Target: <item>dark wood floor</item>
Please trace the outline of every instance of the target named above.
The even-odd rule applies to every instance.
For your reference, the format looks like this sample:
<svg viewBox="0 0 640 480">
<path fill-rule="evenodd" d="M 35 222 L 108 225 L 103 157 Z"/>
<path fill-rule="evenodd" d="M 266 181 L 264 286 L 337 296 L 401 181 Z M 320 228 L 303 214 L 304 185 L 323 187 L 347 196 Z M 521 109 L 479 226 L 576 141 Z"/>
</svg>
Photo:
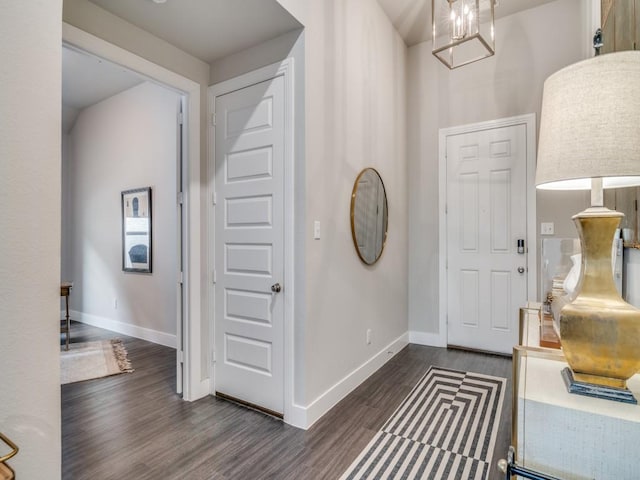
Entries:
<svg viewBox="0 0 640 480">
<path fill-rule="evenodd" d="M 62 477 L 71 480 L 149 479 L 230 480 L 281 479 L 337 479 L 365 446 L 429 367 L 433 365 L 509 378 L 493 464 L 507 453 L 510 435 L 511 401 L 511 360 L 501 357 L 413 345 L 409 345 L 306 432 L 267 416 L 212 397 L 189 403 L 175 394 L 175 353 L 172 349 L 74 322 L 72 326 L 72 342 L 122 337 L 136 372 L 62 386 Z M 493 467 L 491 479 L 503 479 Z"/>
</svg>

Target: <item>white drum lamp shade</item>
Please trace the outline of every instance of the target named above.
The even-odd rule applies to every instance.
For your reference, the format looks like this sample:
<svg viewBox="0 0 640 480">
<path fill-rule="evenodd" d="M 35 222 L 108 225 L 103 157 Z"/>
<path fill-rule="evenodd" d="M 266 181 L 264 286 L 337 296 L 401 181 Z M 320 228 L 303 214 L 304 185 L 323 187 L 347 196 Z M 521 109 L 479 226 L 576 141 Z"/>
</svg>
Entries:
<svg viewBox="0 0 640 480">
<path fill-rule="evenodd" d="M 591 188 L 591 178 L 603 178 L 603 188 L 610 188 L 640 185 L 640 51 L 627 51 L 601 55 L 572 65 L 553 74 L 545 81 L 543 97 L 536 177 L 536 186 L 541 189 L 551 189 L 566 190 Z"/>
</svg>

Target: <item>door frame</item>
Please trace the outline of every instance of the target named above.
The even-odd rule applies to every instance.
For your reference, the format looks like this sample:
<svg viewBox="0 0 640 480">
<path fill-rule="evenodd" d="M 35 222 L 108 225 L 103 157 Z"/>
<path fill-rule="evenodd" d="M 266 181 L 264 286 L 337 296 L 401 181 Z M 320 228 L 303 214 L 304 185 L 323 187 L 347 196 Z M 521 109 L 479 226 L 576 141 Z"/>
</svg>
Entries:
<svg viewBox="0 0 640 480">
<path fill-rule="evenodd" d="M 184 332 L 177 331 L 176 340 L 183 336 L 184 351 L 180 352 L 176 347 L 177 357 L 182 359 L 183 367 L 183 383 L 182 394 L 184 400 L 193 401 L 208 395 L 210 382 L 201 366 L 202 351 L 201 340 L 202 321 L 201 312 L 201 231 L 200 220 L 201 216 L 200 159 L 200 84 L 74 26 L 64 22 L 62 22 L 62 41 L 65 45 L 93 56 L 99 57 L 122 66 L 183 95 L 185 99 L 186 111 L 184 117 L 187 132 L 183 155 L 183 200 L 184 204 L 183 231 L 183 298 Z"/>
<path fill-rule="evenodd" d="M 207 166 L 207 223 L 209 243 L 206 249 L 208 272 L 207 307 L 210 334 L 209 339 L 210 350 L 209 361 L 210 394 L 215 392 L 215 286 L 213 276 L 215 265 L 215 246 L 218 239 L 215 233 L 215 102 L 217 97 L 281 76 L 284 81 L 284 177 L 283 181 L 284 199 L 284 289 L 286 293 L 284 297 L 284 340 L 283 344 L 284 376 L 283 401 L 284 408 L 283 419 L 286 423 L 299 424 L 295 414 L 299 408 L 294 404 L 294 357 L 295 253 L 295 166 L 294 137 L 295 113 L 294 102 L 295 97 L 294 86 L 294 59 L 290 57 L 284 60 L 210 86 L 208 90 L 209 158 Z"/>
<path fill-rule="evenodd" d="M 447 154 L 446 150 L 447 142 L 447 137 L 452 136 L 510 126 L 524 125 L 526 129 L 526 196 L 527 224 L 526 242 L 528 246 L 527 253 L 527 301 L 537 301 L 537 264 L 536 203 L 535 173 L 536 165 L 536 117 L 535 113 L 452 127 L 439 129 L 439 285 L 439 339 L 438 346 L 446 347 L 448 343 L 448 329 L 447 318 L 448 314 L 447 261 L 448 256 L 447 243 Z"/>
</svg>

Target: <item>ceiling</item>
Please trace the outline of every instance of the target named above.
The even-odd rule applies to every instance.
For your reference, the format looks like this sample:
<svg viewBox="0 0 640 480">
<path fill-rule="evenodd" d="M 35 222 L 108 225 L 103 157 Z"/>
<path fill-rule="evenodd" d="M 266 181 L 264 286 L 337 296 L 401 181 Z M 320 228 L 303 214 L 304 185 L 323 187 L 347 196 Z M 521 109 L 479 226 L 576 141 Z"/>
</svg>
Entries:
<svg viewBox="0 0 640 480">
<path fill-rule="evenodd" d="M 62 47 L 62 127 L 65 134 L 71 130 L 80 111 L 85 108 L 141 83 L 146 79 L 124 68 L 105 60 L 80 52 L 71 49 L 67 47 Z"/>
<path fill-rule="evenodd" d="M 88 0 L 96 5 L 156 36 L 209 64 L 216 60 L 302 27 L 276 0 L 168 0 L 164 3 L 157 4 L 152 0 Z"/>
<path fill-rule="evenodd" d="M 138 75 L 124 68 L 105 60 L 65 47 L 62 50 L 62 100 L 64 105 L 77 109 L 82 109 L 141 83 L 145 80 Z"/>
<path fill-rule="evenodd" d="M 431 40 L 431 0 L 377 0 L 408 46 Z M 496 0 L 496 5 L 494 11 L 496 19 L 510 15 L 517 12 L 536 7 L 555 0 Z M 489 4 L 487 0 L 480 0 L 482 9 L 482 3 Z"/>
<path fill-rule="evenodd" d="M 151 0 L 88 0 L 96 5 L 156 36 L 209 64 L 216 60 L 302 27 L 276 0 L 164 0 L 165 4 Z M 431 0 L 377 0 L 408 46 L 431 39 Z M 495 0 L 495 18 L 504 17 L 520 11 L 536 7 L 555 0 Z M 482 9 L 482 3 L 488 4 L 489 0 L 480 0 Z"/>
<path fill-rule="evenodd" d="M 302 27 L 293 17 L 274 0 L 170 0 L 159 4 L 151 0 L 88 0 L 96 5 L 158 37 L 209 64 L 219 59 Z M 142 77 L 110 62 L 63 47 L 62 66 L 62 76 L 63 130 L 68 133 L 73 126 L 80 110 L 145 81 Z"/>
<path fill-rule="evenodd" d="M 153 0 L 88 0 L 91 2 L 166 41 L 209 64 L 216 60 L 302 27 L 276 0 L 167 0 L 163 3 L 157 3 Z M 431 39 L 431 0 L 377 0 L 408 46 Z M 495 18 L 504 17 L 520 11 L 536 7 L 555 0 L 495 0 Z M 489 0 L 480 0 L 482 9 L 482 3 L 488 4 Z"/>
<path fill-rule="evenodd" d="M 164 3 L 157 3 L 153 0 L 88 0 L 96 5 L 156 36 L 209 64 L 216 60 L 302 27 L 276 0 L 168 0 Z M 143 78 L 121 67 L 88 55 L 64 48 L 62 71 L 63 128 L 68 132 L 72 126 L 80 110 L 143 82 Z M 408 46 L 430 40 L 431 0 L 377 0 Z M 547 3 L 554 0 L 499 0 L 495 9 L 496 19 Z"/>
</svg>

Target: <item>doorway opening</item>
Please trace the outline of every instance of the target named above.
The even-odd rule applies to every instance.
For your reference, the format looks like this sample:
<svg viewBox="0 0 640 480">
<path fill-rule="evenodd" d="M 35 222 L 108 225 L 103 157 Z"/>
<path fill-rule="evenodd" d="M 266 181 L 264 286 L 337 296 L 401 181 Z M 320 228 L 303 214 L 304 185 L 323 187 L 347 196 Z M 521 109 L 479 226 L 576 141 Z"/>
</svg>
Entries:
<svg viewBox="0 0 640 480">
<path fill-rule="evenodd" d="M 183 112 L 186 100 L 184 95 L 108 61 L 63 44 L 62 67 L 63 139 L 62 164 L 62 280 L 71 283 L 71 315 L 74 320 L 181 350 L 184 312 L 183 287 L 179 273 L 183 271 L 183 204 L 180 199 L 183 188 Z M 154 211 L 144 237 L 154 252 L 149 258 L 148 273 L 125 271 L 128 248 L 133 240 L 125 229 L 125 217 L 119 199 L 123 191 L 147 187 L 150 195 L 144 210 Z M 182 364 L 177 362 L 176 392 L 182 394 Z M 73 342 L 73 329 L 69 334 Z"/>
<path fill-rule="evenodd" d="M 177 364 L 182 363 L 182 393 L 184 400 L 191 401 L 209 395 L 209 381 L 205 367 L 203 372 L 202 351 L 205 346 L 202 341 L 201 304 L 201 239 L 200 216 L 201 207 L 200 182 L 200 118 L 201 84 L 196 82 L 64 22 L 62 28 L 63 44 L 104 61 L 109 61 L 130 71 L 135 72 L 153 84 L 161 85 L 181 95 L 183 129 L 180 137 L 182 141 L 182 168 L 180 173 L 183 190 L 175 200 L 174 208 L 181 202 L 183 214 L 181 218 L 182 227 L 179 232 L 182 246 L 180 257 L 183 268 L 175 282 L 176 287 L 174 294 L 183 300 L 175 307 L 182 309 L 182 325 L 176 325 L 176 345 L 184 347 L 182 351 L 176 349 Z"/>
</svg>

